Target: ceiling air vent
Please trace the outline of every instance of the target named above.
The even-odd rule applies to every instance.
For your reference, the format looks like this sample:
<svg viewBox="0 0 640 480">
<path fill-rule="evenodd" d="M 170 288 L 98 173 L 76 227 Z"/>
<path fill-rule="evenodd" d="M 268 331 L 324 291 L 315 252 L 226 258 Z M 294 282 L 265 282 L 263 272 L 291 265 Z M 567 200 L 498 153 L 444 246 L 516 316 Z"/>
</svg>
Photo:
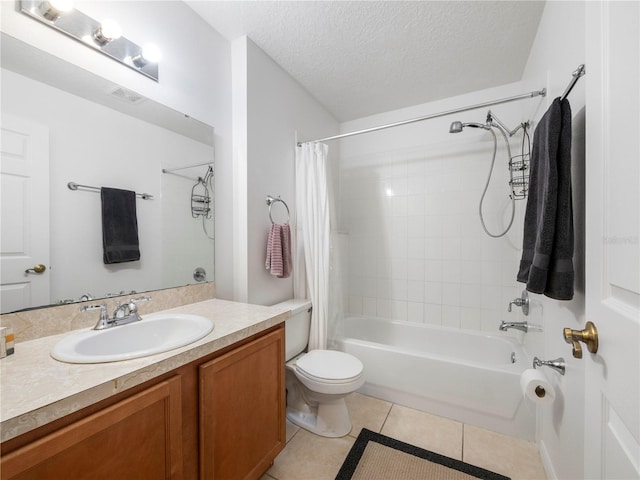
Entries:
<svg viewBox="0 0 640 480">
<path fill-rule="evenodd" d="M 146 98 L 140 94 L 122 87 L 117 87 L 109 93 L 117 98 L 130 104 L 138 104 L 144 101 Z"/>
</svg>

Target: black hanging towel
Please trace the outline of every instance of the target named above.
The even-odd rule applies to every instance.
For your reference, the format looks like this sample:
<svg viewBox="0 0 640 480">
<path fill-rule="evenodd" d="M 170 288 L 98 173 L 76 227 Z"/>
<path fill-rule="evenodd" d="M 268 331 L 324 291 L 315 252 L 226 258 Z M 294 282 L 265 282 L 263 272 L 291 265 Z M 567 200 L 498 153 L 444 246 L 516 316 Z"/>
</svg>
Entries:
<svg viewBox="0 0 640 480">
<path fill-rule="evenodd" d="M 574 281 L 573 256 L 574 242 L 571 185 L 571 152 L 572 124 L 571 109 L 567 99 L 556 98 L 541 119 L 534 134 L 529 192 L 524 223 L 523 251 L 517 280 L 526 284 L 526 289 L 531 292 L 542 294 L 558 300 L 572 300 L 574 291 Z"/>
<path fill-rule="evenodd" d="M 104 264 L 111 264 L 135 261 L 140 259 L 136 206 L 136 195 L 133 191 L 102 187 L 101 190 L 102 212 L 103 254 Z"/>
</svg>

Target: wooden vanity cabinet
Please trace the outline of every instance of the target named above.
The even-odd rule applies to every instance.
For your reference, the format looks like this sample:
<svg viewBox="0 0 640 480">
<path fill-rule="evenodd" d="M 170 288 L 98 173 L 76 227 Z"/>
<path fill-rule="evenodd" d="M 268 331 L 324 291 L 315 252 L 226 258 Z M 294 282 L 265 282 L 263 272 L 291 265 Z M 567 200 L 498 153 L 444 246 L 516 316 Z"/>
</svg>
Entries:
<svg viewBox="0 0 640 480">
<path fill-rule="evenodd" d="M 282 324 L 131 389 L 3 443 L 0 473 L 0 480 L 79 480 L 124 479 L 147 480 L 163 479 L 182 480 L 211 479 L 222 480 L 259 479 L 285 445 L 284 328 Z"/>
<path fill-rule="evenodd" d="M 266 471 L 286 443 L 285 421 L 284 348 L 284 330 L 279 329 L 199 366 L 200 388 L 200 476 L 201 480 L 257 479 Z"/>
<path fill-rule="evenodd" d="M 58 480 L 79 479 L 104 480 L 117 478 L 156 479 L 182 479 L 182 423 L 180 378 L 175 376 L 47 435 L 3 457 L 1 465 L 1 479 L 31 480 Z"/>
</svg>

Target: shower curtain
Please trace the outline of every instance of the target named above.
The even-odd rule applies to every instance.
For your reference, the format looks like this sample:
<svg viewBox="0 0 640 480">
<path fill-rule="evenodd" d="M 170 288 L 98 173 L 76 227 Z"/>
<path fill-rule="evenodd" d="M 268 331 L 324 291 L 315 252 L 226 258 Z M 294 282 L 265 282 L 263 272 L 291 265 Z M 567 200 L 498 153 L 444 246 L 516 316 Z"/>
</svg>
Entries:
<svg viewBox="0 0 640 480">
<path fill-rule="evenodd" d="M 331 184 L 330 166 L 327 159 L 328 146 L 320 143 L 307 143 L 296 148 L 295 178 L 296 202 L 296 230 L 294 252 L 294 297 L 299 298 L 309 298 L 313 305 L 309 343 L 309 350 L 331 348 L 342 310 L 341 305 L 340 279 L 337 258 L 336 219 Z"/>
</svg>

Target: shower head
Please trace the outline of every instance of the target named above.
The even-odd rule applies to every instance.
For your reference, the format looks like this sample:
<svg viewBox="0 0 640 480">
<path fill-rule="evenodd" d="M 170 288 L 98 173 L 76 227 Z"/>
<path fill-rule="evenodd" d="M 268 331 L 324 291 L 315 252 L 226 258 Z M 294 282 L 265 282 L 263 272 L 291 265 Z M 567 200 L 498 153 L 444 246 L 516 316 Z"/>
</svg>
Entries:
<svg viewBox="0 0 640 480">
<path fill-rule="evenodd" d="M 482 124 L 473 122 L 467 123 L 463 123 L 459 121 L 455 121 L 451 123 L 449 133 L 458 133 L 462 132 L 463 128 L 466 127 L 489 129 L 487 125 Z"/>
<path fill-rule="evenodd" d="M 462 132 L 463 128 L 463 125 L 461 121 L 453 121 L 450 126 L 450 130 L 449 133 L 458 133 Z"/>
</svg>

